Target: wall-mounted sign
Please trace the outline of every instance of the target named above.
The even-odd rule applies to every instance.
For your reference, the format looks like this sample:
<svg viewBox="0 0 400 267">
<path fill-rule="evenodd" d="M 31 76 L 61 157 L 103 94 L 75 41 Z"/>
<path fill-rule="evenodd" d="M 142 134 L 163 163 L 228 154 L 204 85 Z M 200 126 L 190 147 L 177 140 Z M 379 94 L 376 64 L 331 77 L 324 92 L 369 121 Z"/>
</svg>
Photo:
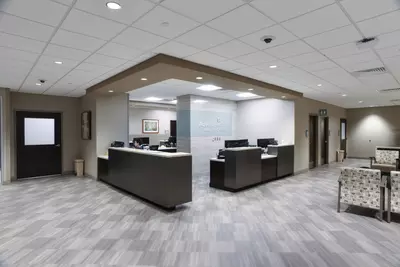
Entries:
<svg viewBox="0 0 400 267">
<path fill-rule="evenodd" d="M 327 110 L 328 109 L 320 109 L 319 112 L 319 116 L 323 116 L 324 117 L 328 115 Z"/>
</svg>

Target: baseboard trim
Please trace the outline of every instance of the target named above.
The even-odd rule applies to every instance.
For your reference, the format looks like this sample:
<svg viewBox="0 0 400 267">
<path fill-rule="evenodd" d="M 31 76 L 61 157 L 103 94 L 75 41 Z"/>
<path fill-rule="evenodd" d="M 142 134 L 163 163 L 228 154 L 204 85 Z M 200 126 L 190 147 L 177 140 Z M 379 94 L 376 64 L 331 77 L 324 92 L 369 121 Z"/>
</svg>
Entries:
<svg viewBox="0 0 400 267">
<path fill-rule="evenodd" d="M 368 160 L 371 158 L 367 157 L 346 157 L 349 159 L 368 159 Z"/>
<path fill-rule="evenodd" d="M 294 175 L 297 175 L 309 172 L 311 170 L 307 168 L 308 169 L 304 169 L 297 171 L 294 172 Z"/>
</svg>

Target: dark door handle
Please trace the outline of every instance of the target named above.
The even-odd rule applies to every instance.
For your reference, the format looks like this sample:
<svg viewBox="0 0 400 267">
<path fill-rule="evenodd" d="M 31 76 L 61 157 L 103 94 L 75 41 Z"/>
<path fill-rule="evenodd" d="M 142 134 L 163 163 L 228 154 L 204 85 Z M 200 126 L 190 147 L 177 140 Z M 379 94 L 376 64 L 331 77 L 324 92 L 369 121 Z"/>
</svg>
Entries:
<svg viewBox="0 0 400 267">
<path fill-rule="evenodd" d="M 58 144 L 54 146 L 59 147 L 62 145 Z"/>
</svg>

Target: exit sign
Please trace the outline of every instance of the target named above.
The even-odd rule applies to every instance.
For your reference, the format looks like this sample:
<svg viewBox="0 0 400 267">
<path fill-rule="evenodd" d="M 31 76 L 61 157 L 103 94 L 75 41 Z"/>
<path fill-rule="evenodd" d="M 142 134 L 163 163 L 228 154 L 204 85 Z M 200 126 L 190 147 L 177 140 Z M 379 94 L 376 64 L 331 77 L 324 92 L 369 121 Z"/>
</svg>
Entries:
<svg viewBox="0 0 400 267">
<path fill-rule="evenodd" d="M 328 114 L 327 113 L 327 109 L 320 109 L 319 111 L 319 115 L 322 116 L 327 116 Z"/>
</svg>

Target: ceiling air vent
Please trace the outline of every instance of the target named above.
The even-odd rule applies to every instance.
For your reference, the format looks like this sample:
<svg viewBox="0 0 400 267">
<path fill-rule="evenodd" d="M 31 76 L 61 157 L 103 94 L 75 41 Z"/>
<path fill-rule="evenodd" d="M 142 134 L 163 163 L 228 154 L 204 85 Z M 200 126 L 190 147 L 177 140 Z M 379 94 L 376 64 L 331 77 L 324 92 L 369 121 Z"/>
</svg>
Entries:
<svg viewBox="0 0 400 267">
<path fill-rule="evenodd" d="M 395 88 L 391 89 L 388 89 L 378 90 L 378 92 L 386 94 L 384 93 L 393 93 L 400 92 L 400 88 Z"/>
<path fill-rule="evenodd" d="M 355 76 L 367 76 L 379 74 L 383 74 L 387 72 L 386 68 L 384 67 L 376 67 L 378 68 L 374 68 L 362 70 L 356 71 L 352 73 Z"/>
</svg>

